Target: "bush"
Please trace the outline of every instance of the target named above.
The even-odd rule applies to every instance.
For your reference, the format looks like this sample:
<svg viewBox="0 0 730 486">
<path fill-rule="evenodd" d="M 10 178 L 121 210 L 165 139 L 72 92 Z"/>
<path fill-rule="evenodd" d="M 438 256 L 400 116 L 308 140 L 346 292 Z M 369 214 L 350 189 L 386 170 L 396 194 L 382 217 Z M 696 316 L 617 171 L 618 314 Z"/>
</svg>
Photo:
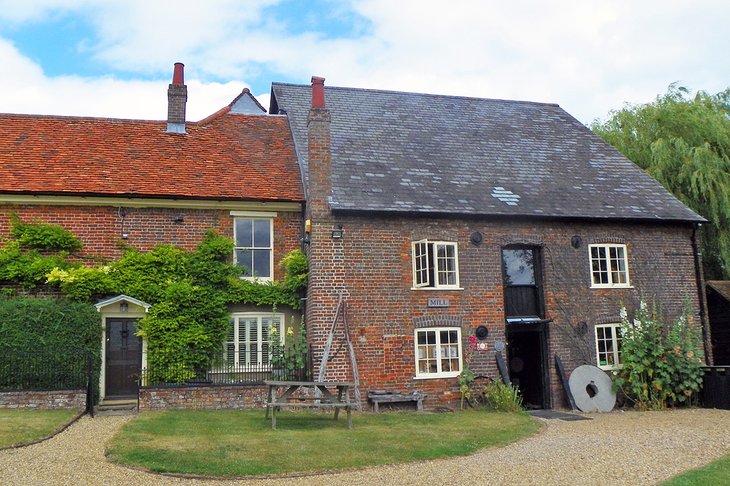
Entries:
<svg viewBox="0 0 730 486">
<path fill-rule="evenodd" d="M 53 251 L 79 251 L 82 247 L 80 240 L 68 231 L 59 226 L 45 223 L 24 223 L 14 214 L 11 218 L 11 226 L 10 233 L 11 237 L 19 243 L 21 247 L 26 248 Z"/>
<path fill-rule="evenodd" d="M 93 306 L 63 299 L 16 298 L 0 297 L 0 354 L 3 358 L 0 368 L 0 387 L 13 388 L 56 388 L 64 384 L 78 385 L 79 371 L 85 368 L 83 362 L 85 353 L 91 353 L 95 371 L 100 369 L 101 337 L 100 317 Z"/>
<path fill-rule="evenodd" d="M 642 301 L 633 319 L 630 320 L 625 308 L 621 308 L 621 368 L 615 372 L 614 383 L 637 408 L 657 410 L 665 408 L 670 405 L 689 404 L 696 400 L 701 387 L 703 374 L 702 369 L 701 332 L 687 304 L 682 315 L 671 324 L 664 323 L 661 313 L 655 305 L 650 311 L 646 303 Z"/>
<path fill-rule="evenodd" d="M 486 405 L 494 410 L 504 412 L 518 412 L 523 410 L 523 401 L 519 389 L 512 385 L 507 385 L 501 382 L 493 382 L 485 386 L 484 394 Z"/>
</svg>

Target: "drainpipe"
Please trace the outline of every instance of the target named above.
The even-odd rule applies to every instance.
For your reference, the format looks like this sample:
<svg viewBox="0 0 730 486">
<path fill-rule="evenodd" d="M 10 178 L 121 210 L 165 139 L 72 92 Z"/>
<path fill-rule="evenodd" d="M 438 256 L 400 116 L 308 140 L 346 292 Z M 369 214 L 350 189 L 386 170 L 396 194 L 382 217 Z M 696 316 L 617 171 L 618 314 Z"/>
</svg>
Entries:
<svg viewBox="0 0 730 486">
<path fill-rule="evenodd" d="M 697 285 L 700 321 L 702 329 L 703 345 L 707 365 L 713 365 L 713 358 L 707 337 L 708 335 L 707 328 L 706 305 L 706 299 L 702 267 L 702 257 L 697 240 L 697 232 L 701 225 L 700 223 L 694 223 L 691 238 L 692 249 L 694 257 L 696 285 Z"/>
</svg>

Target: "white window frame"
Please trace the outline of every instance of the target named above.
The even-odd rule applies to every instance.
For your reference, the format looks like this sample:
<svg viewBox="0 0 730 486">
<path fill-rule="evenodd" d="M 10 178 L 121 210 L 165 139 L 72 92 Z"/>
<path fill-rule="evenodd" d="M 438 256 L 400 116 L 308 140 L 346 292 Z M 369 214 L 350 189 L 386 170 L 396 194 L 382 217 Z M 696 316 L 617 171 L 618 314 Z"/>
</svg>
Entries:
<svg viewBox="0 0 730 486">
<path fill-rule="evenodd" d="M 271 369 L 270 356 L 271 343 L 273 343 L 269 327 L 275 326 L 278 319 L 278 334 L 283 346 L 285 338 L 285 315 L 277 313 L 263 313 L 247 312 L 245 313 L 235 313 L 230 316 L 230 322 L 233 332 L 233 341 L 231 341 L 231 334 L 229 333 L 223 346 L 223 361 L 229 365 L 243 368 L 247 371 L 267 371 Z M 256 320 L 256 339 L 252 341 L 250 329 L 241 322 Z M 245 359 L 241 363 L 241 346 L 246 346 L 248 352 L 244 353 Z M 233 350 L 233 363 L 229 359 L 229 348 L 232 344 Z M 253 359 L 251 344 L 255 344 L 256 354 L 255 363 Z M 266 340 L 262 339 L 266 326 Z"/>
<path fill-rule="evenodd" d="M 272 281 L 274 274 L 274 229 L 273 218 L 268 217 L 246 216 L 237 216 L 233 218 L 233 239 L 234 243 L 233 258 L 234 265 L 238 265 L 237 256 L 238 250 L 269 250 L 269 264 L 270 276 L 260 276 L 254 275 L 241 277 L 249 280 Z M 237 246 L 237 222 L 241 220 L 251 221 L 260 220 L 269 221 L 269 234 L 270 232 L 269 246 L 250 246 L 252 247 Z M 249 269 L 253 272 L 253 269 Z"/>
<path fill-rule="evenodd" d="M 427 239 L 412 241 L 412 258 L 413 290 L 431 290 L 435 289 L 444 290 L 462 290 L 459 284 L 459 274 L 458 245 L 456 242 L 440 241 L 432 241 Z M 439 275 L 452 272 L 440 269 L 440 262 L 446 259 L 438 256 L 438 251 L 439 247 L 449 247 L 453 248 L 453 256 L 454 268 L 453 272 L 455 280 L 455 284 L 442 283 Z"/>
<path fill-rule="evenodd" d="M 423 379 L 444 378 L 449 378 L 458 376 L 461 372 L 463 368 L 463 355 L 461 337 L 461 328 L 457 327 L 431 327 L 415 329 L 414 333 L 415 367 L 415 378 Z M 435 333 L 435 343 L 430 345 L 428 344 L 419 345 L 419 334 L 431 332 Z M 457 332 L 456 342 L 441 343 L 441 332 Z M 423 361 L 428 367 L 429 361 L 435 361 L 436 367 L 436 372 L 426 371 L 420 371 L 421 367 L 419 366 Z M 452 361 L 458 358 L 458 370 L 444 370 L 444 362 Z M 432 346 L 431 353 L 429 351 L 429 346 Z M 459 356 L 453 356 L 454 352 Z"/>
<path fill-rule="evenodd" d="M 588 252 L 589 264 L 589 268 L 591 276 L 591 288 L 631 288 L 628 258 L 628 249 L 626 244 L 590 244 Z M 596 273 L 601 273 L 594 271 L 594 262 L 605 262 L 606 270 L 608 282 L 596 282 Z M 625 282 L 615 282 L 614 273 L 622 273 L 616 266 L 617 261 L 622 261 L 624 266 Z M 613 259 L 610 254 L 612 250 L 618 249 L 624 254 L 620 259 Z M 604 257 L 593 258 L 593 249 L 602 249 L 604 253 Z"/>
<path fill-rule="evenodd" d="M 622 367 L 621 356 L 621 324 L 617 323 L 612 323 L 608 324 L 595 325 L 596 364 L 599 368 L 605 370 L 613 370 Z M 604 351 L 601 351 L 601 341 L 605 344 Z M 610 330 L 610 337 L 606 337 L 606 330 Z M 602 354 L 606 359 L 602 360 Z M 606 364 L 600 364 L 604 361 Z"/>
</svg>

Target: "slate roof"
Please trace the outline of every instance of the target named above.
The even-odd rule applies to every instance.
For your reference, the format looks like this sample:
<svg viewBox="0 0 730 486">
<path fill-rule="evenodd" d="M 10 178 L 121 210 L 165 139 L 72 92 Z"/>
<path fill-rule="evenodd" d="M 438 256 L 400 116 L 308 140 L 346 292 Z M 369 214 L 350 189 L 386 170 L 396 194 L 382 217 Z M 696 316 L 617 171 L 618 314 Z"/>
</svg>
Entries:
<svg viewBox="0 0 730 486">
<path fill-rule="evenodd" d="M 664 189 L 661 185 L 558 106 L 553 104 L 485 99 L 325 86 L 326 107 L 331 111 L 331 132 L 333 192 L 330 204 L 333 211 L 367 211 L 565 218 L 593 218 L 645 220 L 705 221 Z M 307 118 L 311 102 L 311 86 L 273 83 L 270 112 L 285 112 L 289 118 L 305 180 L 307 176 Z"/>
<path fill-rule="evenodd" d="M 233 103 L 201 122 L 187 124 L 187 135 L 166 133 L 166 122 L 98 118 L 0 114 L 0 193 L 13 194 L 73 195 L 257 201 L 303 201 L 303 190 L 293 143 L 286 118 L 281 116 L 235 113 L 236 102 L 248 98 L 239 96 Z"/>
</svg>

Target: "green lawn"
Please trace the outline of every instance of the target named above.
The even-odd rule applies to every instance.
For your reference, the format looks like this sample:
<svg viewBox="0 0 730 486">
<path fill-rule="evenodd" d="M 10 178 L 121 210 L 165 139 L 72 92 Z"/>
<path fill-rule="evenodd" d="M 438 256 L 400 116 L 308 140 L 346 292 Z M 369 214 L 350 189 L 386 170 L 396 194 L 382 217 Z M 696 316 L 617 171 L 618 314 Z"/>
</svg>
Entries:
<svg viewBox="0 0 730 486">
<path fill-rule="evenodd" d="M 663 486 L 698 486 L 730 484 L 730 454 L 724 457 L 703 467 L 689 471 L 673 478 L 661 485 Z"/>
<path fill-rule="evenodd" d="M 142 467 L 155 471 L 221 476 L 241 476 L 320 471 L 397 463 L 470 454 L 481 448 L 503 445 L 535 433 L 541 426 L 524 413 L 514 414 L 480 411 L 468 411 L 456 413 L 410 413 L 356 414 L 353 419 L 354 429 L 348 430 L 344 416 L 335 422 L 331 413 L 292 412 L 288 411 L 277 414 L 277 430 L 272 430 L 270 421 L 264 419 L 264 410 L 239 411 L 178 411 L 148 412 L 126 425 L 110 444 L 110 460 L 117 462 Z"/>
<path fill-rule="evenodd" d="M 0 409 L 0 447 L 27 443 L 47 436 L 70 421 L 79 412 L 72 410 L 36 410 L 14 409 Z"/>
</svg>

